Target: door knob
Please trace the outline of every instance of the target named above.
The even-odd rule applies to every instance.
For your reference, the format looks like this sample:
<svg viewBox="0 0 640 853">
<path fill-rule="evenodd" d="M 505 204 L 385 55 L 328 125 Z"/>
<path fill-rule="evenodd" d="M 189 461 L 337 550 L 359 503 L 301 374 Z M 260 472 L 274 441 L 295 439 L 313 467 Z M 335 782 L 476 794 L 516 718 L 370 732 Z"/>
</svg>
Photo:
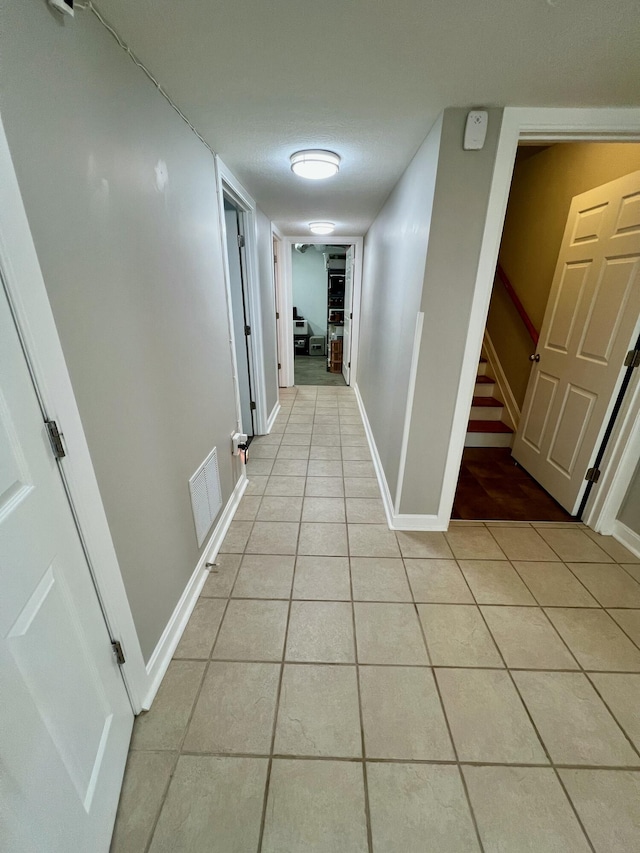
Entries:
<svg viewBox="0 0 640 853">
<path fill-rule="evenodd" d="M 540 360 L 540 355 L 536 353 L 529 356 L 529 360 L 532 362 L 539 362 Z"/>
</svg>

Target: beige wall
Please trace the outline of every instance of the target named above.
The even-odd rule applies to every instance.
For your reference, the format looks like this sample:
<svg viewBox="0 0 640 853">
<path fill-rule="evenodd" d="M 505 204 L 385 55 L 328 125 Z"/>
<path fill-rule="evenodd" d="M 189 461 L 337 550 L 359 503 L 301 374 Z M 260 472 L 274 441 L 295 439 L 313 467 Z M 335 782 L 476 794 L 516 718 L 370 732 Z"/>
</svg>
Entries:
<svg viewBox="0 0 640 853">
<path fill-rule="evenodd" d="M 40 0 L 0 0 L 2 71 L 0 107 L 22 195 L 77 401 L 143 653 L 148 661 L 199 559 L 187 481 L 215 445 L 218 449 L 223 501 L 227 502 L 240 474 L 229 450 L 236 417 L 213 157 L 90 12 L 78 12 L 74 20 L 63 20 Z"/>
<path fill-rule="evenodd" d="M 640 144 L 624 143 L 573 143 L 554 145 L 518 163 L 514 172 L 500 252 L 500 260 L 535 327 L 540 330 L 545 311 L 556 263 L 572 198 L 576 195 L 640 169 Z M 487 327 L 517 402 L 522 405 L 530 371 L 528 357 L 534 350 L 534 346 L 502 285 L 496 281 L 488 318 Z"/>
</svg>

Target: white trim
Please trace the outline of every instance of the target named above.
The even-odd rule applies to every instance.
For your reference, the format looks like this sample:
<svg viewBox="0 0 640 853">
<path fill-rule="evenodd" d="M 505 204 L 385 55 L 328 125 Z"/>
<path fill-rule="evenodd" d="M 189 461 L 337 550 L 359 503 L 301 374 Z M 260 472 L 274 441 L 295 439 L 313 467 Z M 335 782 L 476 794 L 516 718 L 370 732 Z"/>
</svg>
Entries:
<svg viewBox="0 0 640 853">
<path fill-rule="evenodd" d="M 209 562 L 214 562 L 232 520 L 248 484 L 244 470 L 232 494 L 229 499 L 217 524 L 205 547 L 196 567 L 181 596 L 146 666 L 148 685 L 142 706 L 145 710 L 150 708 L 152 703 L 201 592 L 209 572 L 205 564 Z"/>
<path fill-rule="evenodd" d="M 408 389 L 400 456 L 399 470 L 394 509 L 394 515 L 399 513 L 409 441 L 411 420 L 417 375 L 424 320 L 424 312 L 417 312 L 412 355 L 410 368 Z"/>
<path fill-rule="evenodd" d="M 276 245 L 275 252 L 278 261 L 274 266 L 275 271 L 274 282 L 276 310 L 279 316 L 276 321 L 277 331 L 277 354 L 280 365 L 278 372 L 278 384 L 279 388 L 293 385 L 293 376 L 289 376 L 289 364 L 293 362 L 293 339 L 286 334 L 288 327 L 286 319 L 292 312 L 292 306 L 288 306 L 286 288 L 284 284 L 286 273 L 285 267 L 287 262 L 283 246 L 284 237 L 276 226 L 271 222 L 272 243 Z"/>
<path fill-rule="evenodd" d="M 484 346 L 486 353 L 488 363 L 492 371 L 498 391 L 498 395 L 500 400 L 503 404 L 506 417 L 505 421 L 515 432 L 518 427 L 521 415 L 521 411 L 517 403 L 488 331 L 485 327 L 484 340 Z"/>
<path fill-rule="evenodd" d="M 279 399 L 275 405 L 268 419 L 266 433 L 270 433 L 272 429 L 276 419 L 281 409 L 281 405 Z"/>
<path fill-rule="evenodd" d="M 597 141 L 640 140 L 640 108 L 531 108 L 511 107 L 504 110 L 487 210 L 483 239 L 477 270 L 474 293 L 448 451 L 438 514 L 440 518 L 450 518 L 461 461 L 470 406 L 497 261 L 516 153 L 519 140 L 554 141 Z"/>
<path fill-rule="evenodd" d="M 223 254 L 223 262 L 227 291 L 230 333 L 233 345 L 234 380 L 236 384 L 238 415 L 238 425 L 241 420 L 237 365 L 235 357 L 235 341 L 231 303 L 230 278 L 228 261 L 224 209 L 224 194 L 244 213 L 246 291 L 248 299 L 249 324 L 251 328 L 249 339 L 249 349 L 251 360 L 251 378 L 255 405 L 255 431 L 258 435 L 267 433 L 266 384 L 265 380 L 261 300 L 259 282 L 258 245 L 256 203 L 249 193 L 216 154 L 216 177 L 218 188 L 218 202 Z"/>
<path fill-rule="evenodd" d="M 282 307 L 281 316 L 286 321 L 283 325 L 285 341 L 281 356 L 284 360 L 282 364 L 282 377 L 283 387 L 294 386 L 293 312 L 293 282 L 291 252 L 295 243 L 338 245 L 355 246 L 354 258 L 352 312 L 353 316 L 351 331 L 351 363 L 350 386 L 354 387 L 357 381 L 357 362 L 360 321 L 360 304 L 361 300 L 364 238 L 360 236 L 341 236 L 331 239 L 332 235 L 326 236 L 304 235 L 293 236 L 289 235 L 282 240 L 284 260 L 282 267 L 281 303 Z"/>
<path fill-rule="evenodd" d="M 33 241 L 4 130 L 0 118 L 0 258 L 9 298 L 39 394 L 48 416 L 56 420 L 63 433 L 67 454 L 60 467 L 90 562 L 93 576 L 111 636 L 122 643 L 127 657 L 122 672 L 134 713 L 140 712 L 146 684 L 145 665 L 88 447 Z"/>
<path fill-rule="evenodd" d="M 613 537 L 630 551 L 637 557 L 640 558 L 640 535 L 628 527 L 620 521 L 616 520 L 613 527 L 612 532 Z"/>
<path fill-rule="evenodd" d="M 357 382 L 353 387 L 361 416 L 380 490 L 388 526 L 392 530 L 434 531 L 447 530 L 447 524 L 434 515 L 424 515 L 400 514 L 395 511 L 389 487 L 379 455 L 376 444 Z"/>
</svg>

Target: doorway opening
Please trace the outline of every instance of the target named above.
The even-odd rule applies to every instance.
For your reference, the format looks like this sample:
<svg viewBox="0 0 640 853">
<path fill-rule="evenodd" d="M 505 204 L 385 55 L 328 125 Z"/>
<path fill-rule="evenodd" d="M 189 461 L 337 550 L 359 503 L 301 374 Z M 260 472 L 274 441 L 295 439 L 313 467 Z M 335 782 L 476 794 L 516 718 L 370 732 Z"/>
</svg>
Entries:
<svg viewBox="0 0 640 853">
<path fill-rule="evenodd" d="M 227 258 L 228 263 L 233 331 L 242 432 L 247 434 L 250 442 L 256 433 L 255 414 L 256 408 L 252 367 L 251 334 L 251 319 L 248 289 L 245 249 L 245 212 L 225 194 L 224 199 L 224 214 Z"/>
<path fill-rule="evenodd" d="M 640 325 L 640 143 L 592 142 L 519 144 L 503 229 L 498 262 L 453 509 L 452 518 L 534 521 L 579 521 L 596 471 L 603 438 L 612 432 L 612 417 L 620 408 L 620 395 L 634 379 L 624 365 L 627 352 L 634 349 Z"/>
</svg>

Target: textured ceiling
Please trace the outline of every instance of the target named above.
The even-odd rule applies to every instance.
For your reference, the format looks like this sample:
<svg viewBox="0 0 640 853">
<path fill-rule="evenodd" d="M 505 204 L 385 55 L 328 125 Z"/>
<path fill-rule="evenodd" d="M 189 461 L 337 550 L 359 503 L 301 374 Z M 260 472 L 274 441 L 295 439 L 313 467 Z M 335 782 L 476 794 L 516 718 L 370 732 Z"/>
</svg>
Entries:
<svg viewBox="0 0 640 853">
<path fill-rule="evenodd" d="M 441 110 L 448 106 L 636 106 L 640 105 L 640 9 L 638 0 L 269 0 L 97 0 L 96 4 L 217 153 L 248 188 L 266 214 L 287 233 L 304 233 L 309 219 L 334 219 L 340 234 L 364 233 Z M 328 147 L 344 157 L 340 175 L 325 182 L 307 182 L 295 177 L 289 169 L 288 154 L 303 147 Z"/>
</svg>

